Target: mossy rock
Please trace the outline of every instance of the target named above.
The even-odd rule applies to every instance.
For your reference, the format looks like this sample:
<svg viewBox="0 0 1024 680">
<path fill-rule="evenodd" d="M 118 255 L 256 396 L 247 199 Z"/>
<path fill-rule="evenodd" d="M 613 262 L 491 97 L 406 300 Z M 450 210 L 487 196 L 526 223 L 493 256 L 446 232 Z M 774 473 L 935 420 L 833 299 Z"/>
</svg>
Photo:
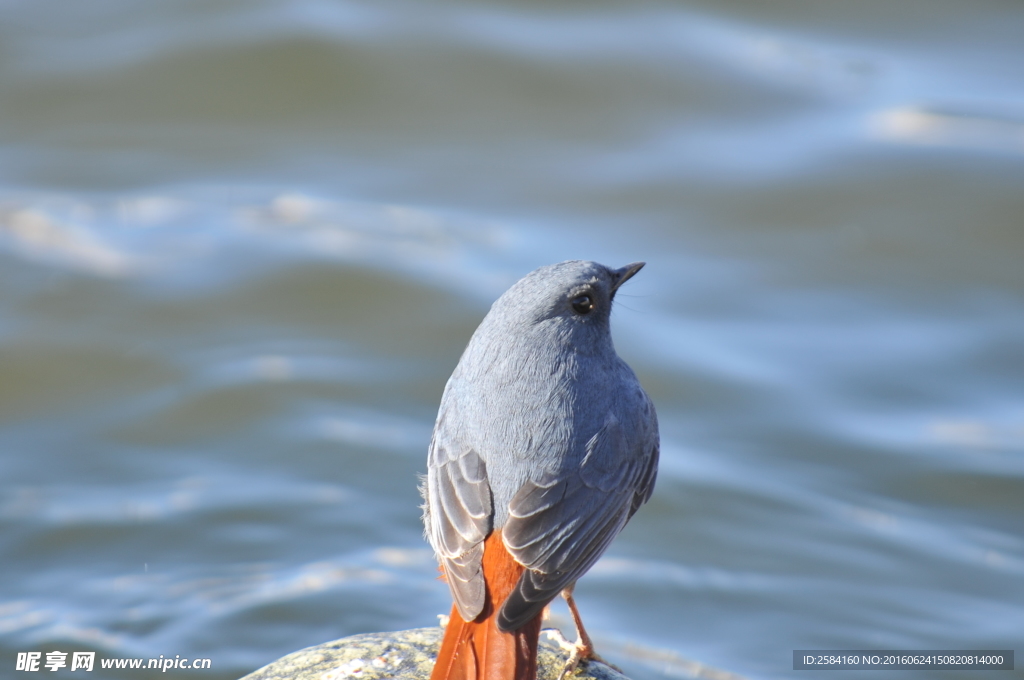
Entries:
<svg viewBox="0 0 1024 680">
<path fill-rule="evenodd" d="M 357 635 L 306 648 L 283 657 L 246 676 L 241 680 L 335 680 L 388 678 L 398 680 L 425 680 L 429 678 L 440 644 L 443 630 L 440 626 L 388 633 L 374 633 Z M 566 651 L 542 632 L 538 655 L 538 680 L 558 680 L 568 657 Z M 614 669 L 598 661 L 583 662 L 572 676 L 573 680 L 629 680 Z"/>
</svg>

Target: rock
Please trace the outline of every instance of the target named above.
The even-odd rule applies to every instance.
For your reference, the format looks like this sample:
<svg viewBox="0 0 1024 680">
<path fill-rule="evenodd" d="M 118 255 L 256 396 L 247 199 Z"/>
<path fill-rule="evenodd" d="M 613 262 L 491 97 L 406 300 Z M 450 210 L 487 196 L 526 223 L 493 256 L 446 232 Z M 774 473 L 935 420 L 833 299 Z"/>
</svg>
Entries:
<svg viewBox="0 0 1024 680">
<path fill-rule="evenodd" d="M 283 657 L 246 676 L 241 680 L 332 680 L 389 678 L 399 680 L 428 680 L 444 632 L 440 626 L 389 633 L 373 633 L 352 636 L 306 648 Z M 538 680 L 558 680 L 569 654 L 546 633 L 542 631 L 538 657 Z M 573 680 L 628 680 L 623 674 L 600 662 L 590 661 L 581 664 L 572 677 Z"/>
</svg>

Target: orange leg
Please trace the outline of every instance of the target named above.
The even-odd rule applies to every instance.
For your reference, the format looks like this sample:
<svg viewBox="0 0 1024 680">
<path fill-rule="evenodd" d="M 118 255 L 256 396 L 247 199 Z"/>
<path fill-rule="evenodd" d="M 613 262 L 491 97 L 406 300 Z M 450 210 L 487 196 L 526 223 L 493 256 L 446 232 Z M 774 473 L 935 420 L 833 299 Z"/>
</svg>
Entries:
<svg viewBox="0 0 1024 680">
<path fill-rule="evenodd" d="M 581 661 L 595 659 L 603 663 L 607 663 L 596 654 L 591 640 L 584 627 L 573 597 L 574 584 L 562 590 L 562 595 L 565 599 L 570 610 L 577 633 L 577 641 L 571 648 L 570 656 L 558 680 L 564 680 L 575 671 Z"/>
</svg>

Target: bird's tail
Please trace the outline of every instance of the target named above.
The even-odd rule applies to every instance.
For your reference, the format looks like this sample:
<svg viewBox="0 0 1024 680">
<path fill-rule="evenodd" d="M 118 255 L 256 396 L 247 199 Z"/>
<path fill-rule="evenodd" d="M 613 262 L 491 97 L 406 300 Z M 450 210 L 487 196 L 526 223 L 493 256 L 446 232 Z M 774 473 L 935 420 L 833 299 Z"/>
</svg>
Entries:
<svg viewBox="0 0 1024 680">
<path fill-rule="evenodd" d="M 537 671 L 537 651 L 542 613 L 513 632 L 502 632 L 497 625 L 497 611 L 520 578 L 524 567 L 516 562 L 504 547 L 500 531 L 493 531 L 484 544 L 483 570 L 486 587 L 485 605 L 479 616 L 472 621 L 465 621 L 454 606 L 430 680 L 535 680 Z"/>
</svg>

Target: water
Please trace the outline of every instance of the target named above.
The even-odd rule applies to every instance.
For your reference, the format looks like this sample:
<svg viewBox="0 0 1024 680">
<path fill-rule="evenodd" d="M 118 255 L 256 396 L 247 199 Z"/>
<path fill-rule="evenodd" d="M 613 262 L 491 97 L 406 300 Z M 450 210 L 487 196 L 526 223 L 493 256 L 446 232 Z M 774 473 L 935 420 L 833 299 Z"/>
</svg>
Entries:
<svg viewBox="0 0 1024 680">
<path fill-rule="evenodd" d="M 687 676 L 687 659 L 748 678 L 818 677 L 790 669 L 793 648 L 1018 648 L 1024 628 L 1024 92 L 1024 9 L 1008 3 L 568 3 L 103 2 L 6 2 L 0 27 L 0 666 L 8 676 L 19 651 L 96 651 L 98 657 L 207 657 L 210 671 L 93 671 L 91 678 L 236 678 L 292 650 L 350 634 L 432 625 L 451 603 L 421 534 L 416 486 L 440 392 L 466 341 L 494 297 L 535 266 L 568 258 L 649 263 L 616 299 L 615 343 L 658 404 L 664 457 L 655 495 L 578 588 L 578 601 L 601 650 L 638 680 Z"/>
</svg>

